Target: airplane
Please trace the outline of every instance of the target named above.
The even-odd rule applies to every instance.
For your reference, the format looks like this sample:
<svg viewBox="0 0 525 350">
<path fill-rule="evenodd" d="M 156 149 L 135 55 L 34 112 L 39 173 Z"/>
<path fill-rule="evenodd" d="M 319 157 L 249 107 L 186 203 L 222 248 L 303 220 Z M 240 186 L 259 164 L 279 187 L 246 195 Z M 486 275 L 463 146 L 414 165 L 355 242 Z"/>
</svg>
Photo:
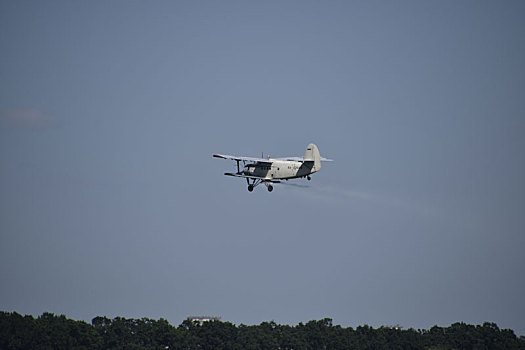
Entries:
<svg viewBox="0 0 525 350">
<path fill-rule="evenodd" d="M 252 192 L 257 185 L 264 184 L 270 193 L 273 189 L 272 183 L 280 183 L 280 180 L 286 180 L 298 178 L 306 178 L 311 181 L 311 175 L 321 169 L 321 161 L 332 161 L 332 159 L 321 158 L 318 148 L 314 143 L 308 145 L 303 157 L 270 158 L 270 155 L 265 158 L 258 158 L 217 154 L 214 154 L 213 157 L 224 159 L 236 160 L 237 166 L 237 173 L 223 173 L 227 176 L 246 178 L 248 185 L 248 191 Z M 243 171 L 240 170 L 240 162 L 243 161 Z"/>
</svg>

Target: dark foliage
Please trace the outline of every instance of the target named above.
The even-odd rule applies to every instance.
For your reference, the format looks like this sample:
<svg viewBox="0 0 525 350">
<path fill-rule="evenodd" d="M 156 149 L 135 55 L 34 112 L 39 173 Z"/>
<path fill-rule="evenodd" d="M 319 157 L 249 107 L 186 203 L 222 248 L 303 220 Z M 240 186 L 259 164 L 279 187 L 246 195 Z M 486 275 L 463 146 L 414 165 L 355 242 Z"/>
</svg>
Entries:
<svg viewBox="0 0 525 350">
<path fill-rule="evenodd" d="M 428 330 L 401 329 L 390 327 L 382 327 L 375 329 L 366 325 L 355 328 L 333 325 L 331 319 L 325 319 L 295 326 L 281 325 L 271 322 L 264 322 L 256 326 L 237 325 L 227 322 L 206 322 L 201 325 L 186 320 L 176 328 L 163 319 L 155 320 L 146 318 L 134 319 L 97 317 L 93 319 L 91 325 L 85 322 L 67 319 L 64 315 L 59 316 L 49 313 L 45 313 L 36 319 L 31 316 L 22 316 L 17 313 L 0 312 L 0 349 L 203 349 L 254 349 L 425 349 L 432 350 L 525 349 L 525 339 L 516 337 L 512 330 L 500 329 L 493 322 L 475 326 L 457 322 L 446 328 L 435 326 Z"/>
</svg>

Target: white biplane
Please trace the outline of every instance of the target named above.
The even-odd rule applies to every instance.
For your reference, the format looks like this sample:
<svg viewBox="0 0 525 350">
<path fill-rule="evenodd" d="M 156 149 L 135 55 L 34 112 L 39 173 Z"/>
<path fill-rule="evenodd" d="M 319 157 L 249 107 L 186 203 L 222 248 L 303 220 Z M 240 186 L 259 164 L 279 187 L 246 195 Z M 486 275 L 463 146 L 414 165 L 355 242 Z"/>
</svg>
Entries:
<svg viewBox="0 0 525 350">
<path fill-rule="evenodd" d="M 321 161 L 333 161 L 330 159 L 322 158 L 316 145 L 312 143 L 308 145 L 303 157 L 270 158 L 270 155 L 266 158 L 258 158 L 216 154 L 212 157 L 235 160 L 237 163 L 237 173 L 224 173 L 224 175 L 245 178 L 248 184 L 248 191 L 252 192 L 255 187 L 262 183 L 266 186 L 270 193 L 273 189 L 272 183 L 280 183 L 280 180 L 287 180 L 297 178 L 304 178 L 311 179 L 310 175 L 321 169 Z M 240 162 L 243 162 L 243 170 L 240 169 Z"/>
</svg>

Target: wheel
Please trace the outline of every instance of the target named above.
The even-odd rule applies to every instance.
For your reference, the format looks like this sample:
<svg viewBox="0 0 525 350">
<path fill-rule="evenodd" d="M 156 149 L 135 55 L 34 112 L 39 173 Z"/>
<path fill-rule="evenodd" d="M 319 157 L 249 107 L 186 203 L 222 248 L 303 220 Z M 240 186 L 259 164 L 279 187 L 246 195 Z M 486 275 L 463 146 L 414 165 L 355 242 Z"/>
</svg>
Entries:
<svg viewBox="0 0 525 350">
<path fill-rule="evenodd" d="M 254 188 L 253 185 L 248 185 L 248 191 L 251 192 L 252 192 Z"/>
<path fill-rule="evenodd" d="M 268 186 L 268 191 L 271 192 L 273 191 L 273 186 L 271 185 Z"/>
<path fill-rule="evenodd" d="M 309 176 L 307 176 L 307 180 L 310 181 L 311 179 L 311 177 Z"/>
</svg>

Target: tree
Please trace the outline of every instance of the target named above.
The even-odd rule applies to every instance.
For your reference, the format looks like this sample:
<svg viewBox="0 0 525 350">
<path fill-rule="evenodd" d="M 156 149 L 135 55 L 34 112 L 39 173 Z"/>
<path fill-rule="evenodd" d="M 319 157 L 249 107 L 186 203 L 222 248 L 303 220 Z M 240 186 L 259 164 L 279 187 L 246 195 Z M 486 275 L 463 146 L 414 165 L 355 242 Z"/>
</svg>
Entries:
<svg viewBox="0 0 525 350">
<path fill-rule="evenodd" d="M 147 318 L 135 319 L 95 317 L 90 324 L 84 322 L 67 319 L 65 315 L 58 316 L 51 313 L 44 313 L 38 318 L 0 311 L 0 349 L 77 349 L 164 349 L 177 350 L 200 349 L 230 349 L 234 350 L 249 349 L 279 349 L 283 350 L 300 349 L 401 349 L 449 350 L 462 349 L 482 350 L 487 349 L 525 349 L 525 339 L 516 337 L 512 330 L 500 329 L 495 323 L 486 323 L 474 326 L 463 323 L 455 323 L 446 328 L 435 326 L 428 330 L 405 330 L 394 327 L 380 327 L 376 329 L 367 325 L 360 326 L 355 329 L 333 325 L 332 319 L 315 320 L 293 326 L 277 324 L 273 321 L 251 326 L 241 325 L 237 326 L 229 322 L 211 321 L 201 325 L 187 320 L 177 327 L 173 327 L 165 319 L 155 320 Z"/>
</svg>

